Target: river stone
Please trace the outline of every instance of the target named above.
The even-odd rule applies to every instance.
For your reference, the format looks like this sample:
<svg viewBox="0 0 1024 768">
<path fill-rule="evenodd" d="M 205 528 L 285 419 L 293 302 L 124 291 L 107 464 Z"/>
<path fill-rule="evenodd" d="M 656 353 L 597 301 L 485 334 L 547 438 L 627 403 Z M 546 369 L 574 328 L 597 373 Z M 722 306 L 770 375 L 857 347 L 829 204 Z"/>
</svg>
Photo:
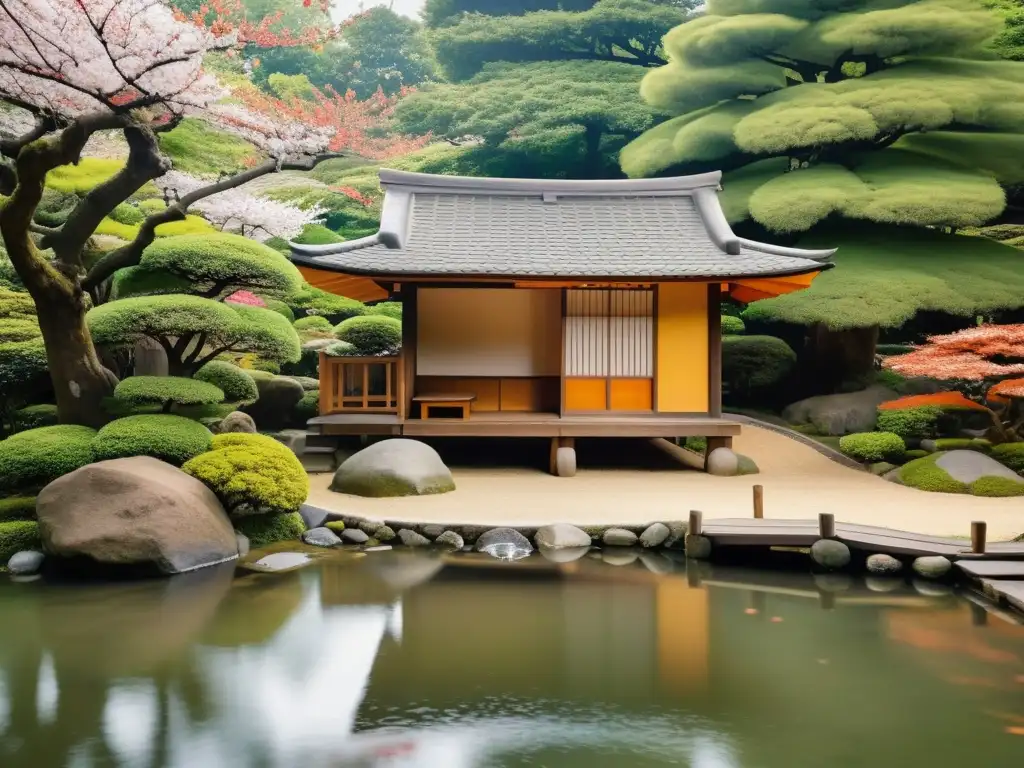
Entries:
<svg viewBox="0 0 1024 768">
<path fill-rule="evenodd" d="M 303 532 L 301 538 L 304 543 L 314 546 L 325 547 L 333 547 L 341 544 L 342 540 L 331 530 L 325 527 L 320 527 Z"/>
<path fill-rule="evenodd" d="M 356 523 L 355 527 L 362 531 L 370 536 L 374 536 L 377 530 L 384 526 L 384 521 L 365 519 L 367 520 L 360 520 Z"/>
<path fill-rule="evenodd" d="M 533 547 L 527 538 L 521 533 L 512 528 L 501 527 L 490 529 L 482 534 L 475 542 L 476 551 L 486 553 L 500 559 L 515 560 L 527 556 L 533 551 Z"/>
<path fill-rule="evenodd" d="M 299 513 L 306 525 L 307 529 L 317 528 L 325 525 L 331 519 L 329 511 L 309 504 L 304 504 L 299 508 Z"/>
<path fill-rule="evenodd" d="M 984 453 L 971 450 L 953 450 L 942 455 L 935 460 L 935 465 L 945 471 L 952 479 L 966 484 L 970 484 L 983 477 L 999 477 L 1019 483 L 1024 485 L 1024 479 L 1015 472 Z"/>
<path fill-rule="evenodd" d="M 842 542 L 830 539 L 820 539 L 812 545 L 810 553 L 814 562 L 825 569 L 834 570 L 846 567 L 850 563 L 851 555 L 849 547 Z"/>
<path fill-rule="evenodd" d="M 601 553 L 601 559 L 606 563 L 611 565 L 620 566 L 630 565 L 638 559 L 639 553 L 633 549 L 616 549 L 614 550 L 603 550 Z"/>
<path fill-rule="evenodd" d="M 375 443 L 351 456 L 337 469 L 330 490 L 366 497 L 389 497 L 423 495 L 443 493 L 455 490 L 455 486 L 451 473 L 433 448 L 419 441 L 401 438 L 394 438 Z"/>
<path fill-rule="evenodd" d="M 269 378 L 262 377 L 255 379 L 259 395 L 257 401 L 244 407 L 245 412 L 251 415 L 261 430 L 278 430 L 288 427 L 294 407 L 305 395 L 302 385 L 288 376 L 273 376 Z"/>
<path fill-rule="evenodd" d="M 269 435 L 290 449 L 295 454 L 301 456 L 305 451 L 306 447 L 307 433 L 305 430 L 293 429 L 285 429 Z"/>
<path fill-rule="evenodd" d="M 397 535 L 402 544 L 411 547 L 419 547 L 430 545 L 430 540 L 415 531 L 405 528 L 398 530 Z"/>
<path fill-rule="evenodd" d="M 671 532 L 668 526 L 663 523 L 657 522 L 647 527 L 640 535 L 639 540 L 642 547 L 647 548 L 651 548 L 661 546 L 668 538 Z"/>
<path fill-rule="evenodd" d="M 285 573 L 302 568 L 314 562 L 314 558 L 304 553 L 294 552 L 280 552 L 268 554 L 253 563 L 246 563 L 242 566 L 249 570 L 266 573 Z"/>
<path fill-rule="evenodd" d="M 866 559 L 866 567 L 869 573 L 877 575 L 893 575 L 899 573 L 903 568 L 903 564 L 899 559 L 887 554 L 873 554 Z"/>
<path fill-rule="evenodd" d="M 702 535 L 687 534 L 684 539 L 685 554 L 687 558 L 702 560 L 710 557 L 712 550 L 712 544 L 711 539 Z"/>
<path fill-rule="evenodd" d="M 28 576 L 36 574 L 41 568 L 45 558 L 44 553 L 32 550 L 26 550 L 18 552 L 11 556 L 7 563 L 8 572 L 15 576 Z"/>
<path fill-rule="evenodd" d="M 204 484 L 171 465 L 150 457 L 132 457 L 99 462 L 88 465 L 57 479 L 44 488 L 37 498 L 37 514 L 45 552 L 62 557 L 82 556 L 104 564 L 133 565 L 152 565 L 163 574 L 174 574 L 237 559 L 238 545 L 232 525 L 216 496 Z"/>
<path fill-rule="evenodd" d="M 944 556 L 923 556 L 915 559 L 912 565 L 913 571 L 924 578 L 935 579 L 940 579 L 948 574 L 952 567 L 952 562 Z"/>
<path fill-rule="evenodd" d="M 252 434 L 257 432 L 256 423 L 250 415 L 242 411 L 233 411 L 223 418 L 220 422 L 218 428 L 218 432 L 223 433 L 247 433 Z"/>
<path fill-rule="evenodd" d="M 446 547 L 458 550 L 462 549 L 464 545 L 464 541 L 460 535 L 454 531 L 448 530 L 444 531 L 434 539 L 434 545 Z"/>
<path fill-rule="evenodd" d="M 394 540 L 396 537 L 395 531 L 390 526 L 382 525 L 372 532 L 372 537 L 381 542 L 386 542 Z"/>
<path fill-rule="evenodd" d="M 873 431 L 877 422 L 877 406 L 884 402 L 896 399 L 899 395 L 893 390 L 881 385 L 874 385 L 858 392 L 816 396 L 793 403 L 783 410 L 782 417 L 791 425 L 812 425 L 820 435 L 841 435 Z"/>
<path fill-rule="evenodd" d="M 570 524 L 557 523 L 541 527 L 535 535 L 534 540 L 539 549 L 556 550 L 566 548 L 589 548 L 592 542 L 589 534 L 577 527 Z"/>
<path fill-rule="evenodd" d="M 683 544 L 686 535 L 688 524 L 683 521 L 669 521 L 666 524 L 670 531 L 669 535 L 663 543 L 663 546 L 667 549 L 675 548 Z"/>
<path fill-rule="evenodd" d="M 358 529 L 347 528 L 340 532 L 340 539 L 346 543 L 355 544 L 364 544 L 371 538 L 364 532 Z"/>
<path fill-rule="evenodd" d="M 705 469 L 708 474 L 721 477 L 731 477 L 738 474 L 740 466 L 740 460 L 738 455 L 729 448 L 724 447 L 720 447 L 711 451 L 707 456 L 705 462 Z"/>
<path fill-rule="evenodd" d="M 251 546 L 249 538 L 245 535 L 236 531 L 235 535 L 239 557 L 245 557 L 250 553 Z"/>
<path fill-rule="evenodd" d="M 670 559 L 659 553 L 645 551 L 640 553 L 639 558 L 645 567 L 653 573 L 660 575 L 668 574 L 674 571 L 675 567 L 675 563 Z"/>
<path fill-rule="evenodd" d="M 421 534 L 429 539 L 434 540 L 446 530 L 446 526 L 435 524 L 426 524 L 421 526 L 419 531 Z"/>
<path fill-rule="evenodd" d="M 892 592 L 904 586 L 902 580 L 877 576 L 866 576 L 865 583 L 868 589 L 875 592 Z"/>
<path fill-rule="evenodd" d="M 627 547 L 634 546 L 638 540 L 637 534 L 623 528 L 610 528 L 603 533 L 602 541 L 606 546 L 623 547 Z"/>
<path fill-rule="evenodd" d="M 590 544 L 586 546 L 552 548 L 545 546 L 539 546 L 538 550 L 545 560 L 550 562 L 562 564 L 576 561 L 585 556 L 590 551 Z"/>
</svg>

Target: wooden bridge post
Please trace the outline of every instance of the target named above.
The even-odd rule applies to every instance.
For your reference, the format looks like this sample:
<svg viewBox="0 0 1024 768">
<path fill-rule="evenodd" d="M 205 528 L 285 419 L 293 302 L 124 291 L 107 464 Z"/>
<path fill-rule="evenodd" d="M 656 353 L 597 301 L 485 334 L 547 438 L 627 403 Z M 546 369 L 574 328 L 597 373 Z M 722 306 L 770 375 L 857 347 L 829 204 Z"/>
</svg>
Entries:
<svg viewBox="0 0 1024 768">
<path fill-rule="evenodd" d="M 764 515 L 763 490 L 764 490 L 762 485 L 753 485 L 753 513 L 754 519 L 763 519 Z"/>
<path fill-rule="evenodd" d="M 819 513 L 819 534 L 821 538 L 826 539 L 835 538 L 836 533 L 835 524 L 835 516 L 831 513 Z"/>
<path fill-rule="evenodd" d="M 702 535 L 702 511 L 690 510 L 687 533 L 690 535 Z"/>
<path fill-rule="evenodd" d="M 986 550 L 987 528 L 987 522 L 983 521 L 974 521 L 971 525 L 971 542 L 972 552 L 976 554 L 984 554 Z"/>
</svg>

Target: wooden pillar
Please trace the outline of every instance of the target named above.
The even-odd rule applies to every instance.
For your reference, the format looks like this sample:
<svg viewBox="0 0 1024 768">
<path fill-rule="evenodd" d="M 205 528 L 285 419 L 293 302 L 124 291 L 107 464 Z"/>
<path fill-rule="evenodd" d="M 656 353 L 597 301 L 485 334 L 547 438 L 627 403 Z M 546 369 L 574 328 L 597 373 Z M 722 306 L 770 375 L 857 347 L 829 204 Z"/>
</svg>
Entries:
<svg viewBox="0 0 1024 768">
<path fill-rule="evenodd" d="M 763 519 L 764 515 L 763 492 L 763 485 L 753 485 L 753 515 L 755 519 Z"/>
<path fill-rule="evenodd" d="M 333 400 L 333 394 L 335 390 L 334 375 L 336 371 L 336 366 L 329 364 L 329 359 L 323 351 L 319 351 L 319 357 L 318 374 L 320 386 L 319 405 L 319 414 L 325 416 L 331 413 L 334 405 Z"/>
<path fill-rule="evenodd" d="M 831 513 L 819 513 L 819 534 L 822 539 L 830 539 L 835 538 L 836 533 L 835 522 L 835 516 Z"/>
<path fill-rule="evenodd" d="M 976 554 L 984 554 L 986 550 L 987 528 L 987 522 L 981 521 L 973 521 L 971 527 L 971 532 L 972 552 Z"/>
<path fill-rule="evenodd" d="M 400 410 L 406 419 L 412 415 L 412 399 L 415 395 L 416 363 L 418 316 L 418 293 L 416 284 L 403 284 L 401 293 L 402 297 L 402 364 L 404 380 L 404 402 Z"/>
<path fill-rule="evenodd" d="M 721 323 L 721 287 L 719 282 L 708 283 L 708 295 L 707 310 L 708 314 L 709 386 L 708 392 L 709 402 L 708 414 L 713 417 L 720 417 L 722 413 L 722 346 Z"/>
</svg>

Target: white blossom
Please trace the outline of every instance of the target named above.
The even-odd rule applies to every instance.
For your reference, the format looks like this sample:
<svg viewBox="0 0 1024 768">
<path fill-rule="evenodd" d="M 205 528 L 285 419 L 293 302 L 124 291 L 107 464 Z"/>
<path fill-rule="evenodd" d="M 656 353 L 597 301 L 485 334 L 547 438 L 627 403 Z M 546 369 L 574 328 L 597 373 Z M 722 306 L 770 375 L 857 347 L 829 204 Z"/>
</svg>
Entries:
<svg viewBox="0 0 1024 768">
<path fill-rule="evenodd" d="M 318 204 L 306 210 L 291 205 L 250 194 L 240 186 L 201 199 L 190 206 L 190 211 L 198 212 L 215 226 L 223 231 L 241 234 L 261 242 L 277 237 L 287 240 L 298 236 L 307 224 L 320 223 L 325 210 Z M 156 185 L 172 200 L 213 183 L 176 171 L 170 171 L 154 181 Z"/>
</svg>

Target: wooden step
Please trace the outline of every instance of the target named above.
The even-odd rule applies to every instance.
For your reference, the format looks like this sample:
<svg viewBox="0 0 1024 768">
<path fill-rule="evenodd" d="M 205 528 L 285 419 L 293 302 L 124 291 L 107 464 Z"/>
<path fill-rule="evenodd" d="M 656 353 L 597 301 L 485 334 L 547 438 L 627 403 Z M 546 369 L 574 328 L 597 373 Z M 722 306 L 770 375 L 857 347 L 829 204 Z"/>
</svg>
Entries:
<svg viewBox="0 0 1024 768">
<path fill-rule="evenodd" d="M 981 579 L 1024 580 L 1024 562 L 1017 560 L 1013 561 L 1003 560 L 957 560 L 956 566 L 969 576 Z"/>
</svg>

